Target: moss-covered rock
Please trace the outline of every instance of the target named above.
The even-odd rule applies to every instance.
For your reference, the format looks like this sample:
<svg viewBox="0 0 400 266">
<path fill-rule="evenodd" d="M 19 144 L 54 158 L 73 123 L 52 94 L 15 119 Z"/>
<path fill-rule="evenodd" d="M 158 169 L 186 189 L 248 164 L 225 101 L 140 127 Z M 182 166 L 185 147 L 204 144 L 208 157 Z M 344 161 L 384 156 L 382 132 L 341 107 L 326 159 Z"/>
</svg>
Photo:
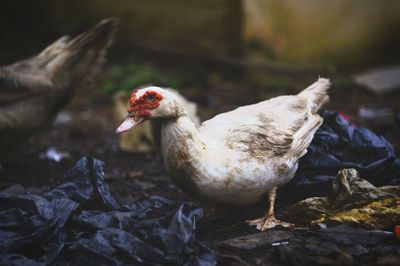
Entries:
<svg viewBox="0 0 400 266">
<path fill-rule="evenodd" d="M 400 221 L 400 186 L 387 186 L 380 188 L 373 185 L 360 177 L 355 169 L 344 169 L 339 171 L 335 181 L 333 183 L 331 192 L 328 197 L 314 197 L 303 200 L 291 206 L 288 210 L 287 217 L 298 224 L 307 224 L 315 225 L 323 223 L 342 223 L 356 225 L 370 229 L 383 229 L 392 227 Z"/>
<path fill-rule="evenodd" d="M 320 218 L 311 222 L 312 224 L 329 223 L 342 223 L 359 226 L 369 229 L 382 229 L 391 228 L 395 225 L 400 221 L 400 197 L 396 197 L 398 198 L 394 198 L 379 200 L 374 202 L 360 208 L 356 208 L 346 211 L 330 214 L 322 214 Z"/>
</svg>

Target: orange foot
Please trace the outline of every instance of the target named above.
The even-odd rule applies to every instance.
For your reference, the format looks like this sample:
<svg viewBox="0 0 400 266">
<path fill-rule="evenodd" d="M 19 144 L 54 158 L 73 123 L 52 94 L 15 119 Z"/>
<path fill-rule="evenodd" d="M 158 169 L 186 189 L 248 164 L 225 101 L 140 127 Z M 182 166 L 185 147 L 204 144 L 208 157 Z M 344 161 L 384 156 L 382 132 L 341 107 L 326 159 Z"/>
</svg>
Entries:
<svg viewBox="0 0 400 266">
<path fill-rule="evenodd" d="M 277 219 L 273 216 L 265 216 L 263 217 L 258 219 L 246 221 L 250 226 L 256 226 L 257 229 L 261 231 L 264 231 L 268 229 L 273 228 L 278 225 L 284 227 L 292 227 L 295 225 L 293 224 L 281 221 Z"/>
</svg>

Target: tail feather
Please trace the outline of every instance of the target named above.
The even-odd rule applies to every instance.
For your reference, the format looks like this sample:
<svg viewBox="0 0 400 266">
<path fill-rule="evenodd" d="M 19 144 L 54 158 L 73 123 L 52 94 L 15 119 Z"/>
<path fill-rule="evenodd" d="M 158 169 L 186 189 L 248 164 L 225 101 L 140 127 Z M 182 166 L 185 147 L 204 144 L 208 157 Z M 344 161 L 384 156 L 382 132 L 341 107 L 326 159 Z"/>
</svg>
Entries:
<svg viewBox="0 0 400 266">
<path fill-rule="evenodd" d="M 312 113 L 316 113 L 322 106 L 323 105 L 329 101 L 328 91 L 329 87 L 330 89 L 331 83 L 329 79 L 322 78 L 319 78 L 316 82 L 311 85 L 298 94 L 300 96 L 306 98 L 309 102 L 309 108 Z"/>
<path fill-rule="evenodd" d="M 295 134 L 293 138 L 294 140 L 292 144 L 291 150 L 291 155 L 293 158 L 297 158 L 297 159 L 303 156 L 307 153 L 307 148 L 310 144 L 311 143 L 315 133 L 317 130 L 321 125 L 323 121 L 323 118 L 318 115 L 311 119 L 310 118 L 308 123 L 302 128 L 297 132 Z"/>
<path fill-rule="evenodd" d="M 105 51 L 111 46 L 116 29 L 119 23 L 119 19 L 104 19 L 87 31 L 79 35 L 72 39 L 68 36 L 63 36 L 47 47 L 37 55 L 31 57 L 27 59 L 15 63 L 8 67 L 17 70 L 22 70 L 24 69 L 31 70 L 35 68 L 51 67 L 67 65 L 71 61 L 75 59 L 82 60 L 81 56 L 84 54 L 89 54 L 89 50 L 92 50 L 91 56 L 99 60 L 101 60 L 105 55 Z M 58 61 L 55 65 L 54 61 Z"/>
<path fill-rule="evenodd" d="M 49 91 L 64 90 L 75 90 L 77 84 L 82 84 L 83 80 L 92 80 L 94 76 L 105 62 L 106 53 L 113 40 L 115 32 L 119 23 L 119 19 L 105 19 L 87 31 L 72 39 L 66 36 L 60 38 L 46 48 L 39 54 L 4 67 L 0 67 L 0 104 L 19 100 L 23 97 L 30 97 L 39 93 L 48 93 Z"/>
</svg>

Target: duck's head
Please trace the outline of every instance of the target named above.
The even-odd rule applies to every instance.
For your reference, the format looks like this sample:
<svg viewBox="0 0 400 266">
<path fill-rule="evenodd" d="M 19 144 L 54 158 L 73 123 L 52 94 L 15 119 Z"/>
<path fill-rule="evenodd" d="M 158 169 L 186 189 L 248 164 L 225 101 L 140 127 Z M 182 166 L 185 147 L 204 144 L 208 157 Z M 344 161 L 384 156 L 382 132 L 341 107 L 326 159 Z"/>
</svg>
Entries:
<svg viewBox="0 0 400 266">
<path fill-rule="evenodd" d="M 115 132 L 119 133 L 127 131 L 144 121 L 150 119 L 156 119 L 158 118 L 173 119 L 185 114 L 177 96 L 170 91 L 159 87 L 150 86 L 137 89 L 132 92 L 130 98 L 128 112 L 128 116 L 122 124 L 118 128 Z"/>
</svg>

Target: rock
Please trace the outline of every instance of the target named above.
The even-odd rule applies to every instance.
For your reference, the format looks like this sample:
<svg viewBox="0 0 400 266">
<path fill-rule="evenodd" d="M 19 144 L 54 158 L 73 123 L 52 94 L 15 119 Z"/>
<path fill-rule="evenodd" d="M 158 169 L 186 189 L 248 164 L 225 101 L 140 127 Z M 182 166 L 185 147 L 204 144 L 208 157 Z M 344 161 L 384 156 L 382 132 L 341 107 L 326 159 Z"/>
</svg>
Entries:
<svg viewBox="0 0 400 266">
<path fill-rule="evenodd" d="M 354 78 L 356 82 L 367 87 L 371 92 L 378 94 L 383 94 L 395 90 L 400 89 L 400 66 L 393 66 L 395 67 L 390 67 L 375 69 L 362 73 L 355 75 Z"/>
</svg>

